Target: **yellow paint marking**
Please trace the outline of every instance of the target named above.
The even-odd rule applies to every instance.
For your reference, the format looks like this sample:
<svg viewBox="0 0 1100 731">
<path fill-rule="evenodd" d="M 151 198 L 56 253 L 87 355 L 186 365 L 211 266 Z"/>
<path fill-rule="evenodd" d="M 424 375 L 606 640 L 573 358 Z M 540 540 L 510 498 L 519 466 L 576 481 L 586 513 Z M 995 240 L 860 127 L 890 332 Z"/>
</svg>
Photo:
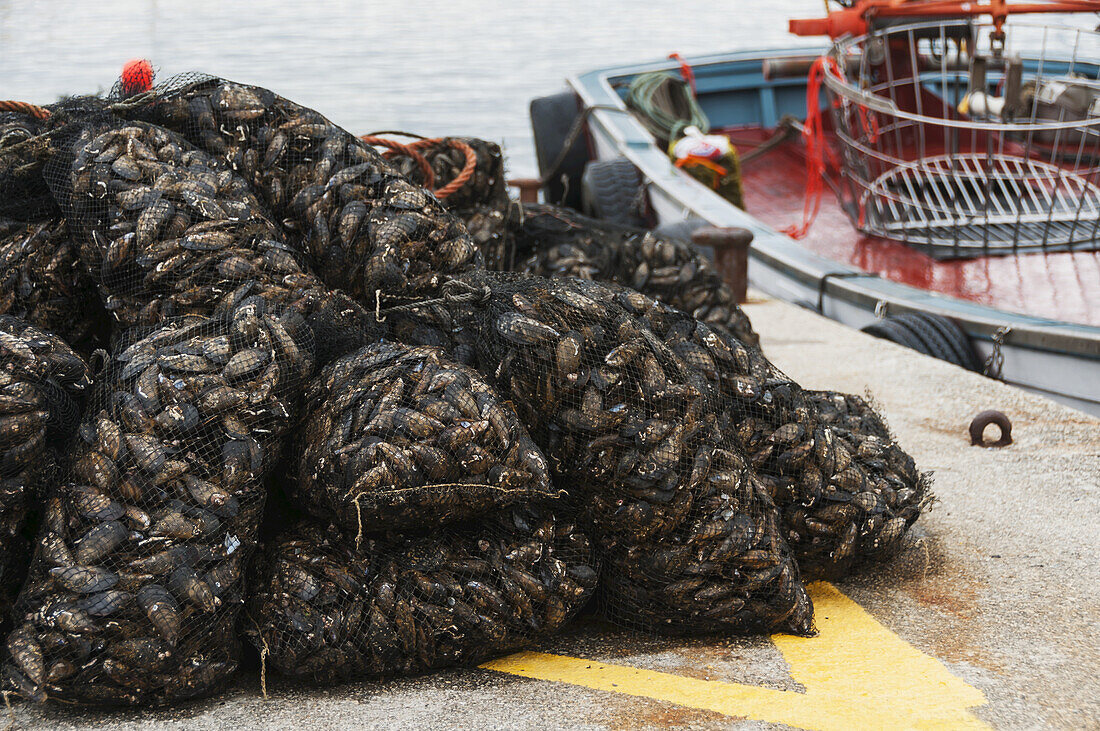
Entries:
<svg viewBox="0 0 1100 731">
<path fill-rule="evenodd" d="M 805 693 L 783 691 L 736 683 L 702 680 L 662 672 L 538 652 L 521 653 L 483 664 L 481 668 L 670 702 L 678 705 L 740 717 L 822 731 L 877 728 L 886 729 L 926 729 L 989 728 L 967 710 L 985 703 L 984 694 L 951 674 L 939 661 L 921 652 L 875 621 L 869 614 L 829 583 L 819 582 L 809 587 L 815 606 L 815 620 L 820 634 L 810 639 L 778 634 L 771 638 L 789 664 L 792 678 L 806 688 Z"/>
</svg>

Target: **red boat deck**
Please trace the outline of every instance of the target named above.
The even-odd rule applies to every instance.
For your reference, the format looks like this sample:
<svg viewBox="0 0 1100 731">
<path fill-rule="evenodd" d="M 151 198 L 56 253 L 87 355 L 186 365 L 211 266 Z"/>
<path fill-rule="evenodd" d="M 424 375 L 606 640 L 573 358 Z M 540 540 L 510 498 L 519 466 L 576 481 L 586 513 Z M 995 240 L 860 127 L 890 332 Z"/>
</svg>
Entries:
<svg viewBox="0 0 1100 731">
<path fill-rule="evenodd" d="M 851 223 L 832 191 L 826 186 L 817 218 L 801 244 L 816 254 L 857 267 L 896 282 L 1012 312 L 1100 327 L 1100 251 L 1086 251 L 993 256 L 962 260 L 938 261 L 901 243 L 860 234 Z M 802 221 L 805 181 L 805 158 L 800 140 L 785 143 L 743 166 L 745 210 L 777 229 Z M 739 129 L 727 131 L 743 154 L 751 148 L 746 142 L 762 141 L 771 135 L 771 130 Z"/>
</svg>

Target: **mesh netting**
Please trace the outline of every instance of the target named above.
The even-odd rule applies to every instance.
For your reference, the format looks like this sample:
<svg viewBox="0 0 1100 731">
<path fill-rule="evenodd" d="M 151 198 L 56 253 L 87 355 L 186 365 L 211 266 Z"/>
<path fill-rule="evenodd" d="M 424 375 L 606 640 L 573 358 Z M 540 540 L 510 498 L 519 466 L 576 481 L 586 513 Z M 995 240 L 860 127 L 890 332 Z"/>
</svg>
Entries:
<svg viewBox="0 0 1100 731">
<path fill-rule="evenodd" d="M 86 356 L 99 346 L 107 342 L 108 321 L 96 291 L 95 284 L 80 261 L 77 248 L 70 236 L 66 222 L 60 218 L 28 224 L 0 220 L 0 313 L 18 317 L 40 328 L 57 333 L 78 351 Z"/>
<path fill-rule="evenodd" d="M 654 233 L 588 218 L 568 209 L 540 204 L 523 205 L 523 223 L 513 230 L 503 259 L 491 262 L 495 268 L 551 277 L 573 277 L 626 285 L 695 317 L 713 327 L 725 329 L 746 345 L 757 345 L 759 339 L 729 286 L 724 282 L 712 263 L 688 242 L 660 236 Z"/>
<path fill-rule="evenodd" d="M 262 553 L 259 585 L 250 604 L 248 626 L 267 661 L 286 675 L 327 682 L 354 677 L 384 677 L 472 663 L 522 648 L 564 626 L 588 599 L 597 579 L 591 543 L 575 523 L 536 503 L 507 509 L 477 521 L 427 533 L 385 534 L 365 539 L 357 550 L 351 536 L 323 523 L 305 522 Z"/>
<path fill-rule="evenodd" d="M 43 489 L 56 474 L 59 458 L 57 450 L 75 430 L 84 393 L 91 382 L 91 375 L 86 364 L 61 340 L 13 317 L 0 314 L 0 476 L 0 617 L 6 629 L 12 602 L 25 576 L 29 553 L 28 521 L 40 500 Z"/>
<path fill-rule="evenodd" d="M 407 527 L 422 528 L 474 516 L 496 507 L 552 495 L 546 462 L 511 409 L 475 371 L 443 359 L 440 349 L 383 343 L 365 347 L 330 364 L 308 389 L 296 494 L 321 516 L 334 519 L 349 531 L 366 532 Z"/>
<path fill-rule="evenodd" d="M 279 440 L 291 421 L 292 402 L 311 366 L 309 334 L 292 311 L 278 315 L 258 297 L 245 300 L 223 319 L 188 318 L 163 327 L 129 345 L 124 341 L 105 369 L 74 446 L 73 473 L 50 493 L 30 575 L 15 608 L 16 630 L 9 640 L 13 659 L 5 671 L 9 682 L 24 696 L 99 704 L 157 703 L 203 695 L 221 687 L 237 665 L 239 647 L 233 629 L 243 599 L 242 568 L 256 537 L 265 495 L 263 477 L 278 458 Z"/>
<path fill-rule="evenodd" d="M 238 172 L 311 256 L 318 275 L 331 287 L 341 288 L 354 297 L 373 303 L 376 291 L 391 295 L 429 293 L 450 275 L 483 267 L 481 255 L 459 221 L 434 197 L 396 172 L 373 148 L 317 113 L 261 88 L 208 77 L 190 75 L 173 79 L 130 105 L 125 114 L 173 129 Z"/>
</svg>

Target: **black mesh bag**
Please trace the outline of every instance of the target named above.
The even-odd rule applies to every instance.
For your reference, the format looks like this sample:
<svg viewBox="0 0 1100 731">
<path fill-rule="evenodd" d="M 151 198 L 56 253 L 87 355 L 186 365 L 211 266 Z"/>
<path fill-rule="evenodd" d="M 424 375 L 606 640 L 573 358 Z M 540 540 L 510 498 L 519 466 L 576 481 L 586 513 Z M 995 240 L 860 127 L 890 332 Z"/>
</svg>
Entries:
<svg viewBox="0 0 1100 731">
<path fill-rule="evenodd" d="M 373 303 L 377 292 L 393 295 L 430 293 L 450 276 L 483 268 L 482 257 L 459 220 L 445 210 L 436 198 L 402 176 L 370 146 L 312 110 L 285 99 L 265 89 L 215 78 L 191 75 L 176 78 L 130 104 L 124 114 L 159 124 L 179 133 L 238 172 L 294 237 L 294 243 L 309 253 L 318 275 L 331 287 L 343 289 L 356 298 Z"/>
<path fill-rule="evenodd" d="M 626 285 L 689 314 L 713 327 L 726 330 L 747 346 L 756 346 L 759 339 L 729 286 L 725 284 L 712 262 L 688 242 L 660 236 L 654 233 L 588 218 L 568 209 L 540 204 L 525 204 L 523 210 L 522 223 L 512 231 L 506 255 L 497 268 L 543 276 L 583 278 Z"/>
<path fill-rule="evenodd" d="M 255 541 L 265 497 L 264 477 L 278 459 L 280 440 L 293 420 L 293 402 L 311 368 L 309 333 L 292 311 L 279 314 L 257 296 L 243 302 L 221 319 L 184 318 L 120 348 L 108 363 L 76 439 L 72 474 L 51 490 L 29 577 L 14 610 L 16 628 L 7 642 L 12 658 L 3 671 L 9 688 L 30 699 L 106 705 L 156 704 L 205 695 L 221 688 L 237 666 L 239 651 L 234 625 L 244 599 L 243 568 Z"/>
<path fill-rule="evenodd" d="M 588 600 L 598 577 L 589 540 L 573 521 L 538 503 L 515 506 L 477 520 L 425 533 L 385 534 L 354 541 L 351 535 L 323 523 L 306 521 L 266 548 L 260 560 L 260 582 L 250 601 L 248 628 L 266 661 L 284 675 L 320 682 L 369 677 L 382 678 L 459 665 L 470 665 L 523 648 L 563 627 Z"/>
<path fill-rule="evenodd" d="M 74 137 L 66 154 L 57 156 L 58 174 L 48 179 L 58 199 L 63 201 L 84 262 L 98 282 L 108 310 L 123 330 L 138 324 L 154 325 L 166 317 L 217 314 L 248 296 L 261 295 L 272 304 L 288 305 L 306 314 L 325 295 L 323 284 L 304 269 L 302 258 L 285 241 L 283 235 L 239 176 L 226 166 L 167 130 L 139 123 L 106 122 L 91 122 Z"/>
<path fill-rule="evenodd" d="M 91 385 L 91 375 L 86 364 L 61 340 L 13 317 L 0 314 L 0 618 L 5 629 L 13 600 L 25 577 L 29 556 L 28 522 L 42 498 L 43 488 L 55 477 L 63 456 L 60 452 L 77 425 L 85 390 Z"/>
<path fill-rule="evenodd" d="M 23 223 L 0 220 L 0 313 L 18 317 L 35 326 L 60 335 L 80 353 L 87 357 L 97 347 L 107 343 L 109 324 L 92 279 L 80 260 L 78 250 L 63 219 L 51 219 L 43 222 Z"/>
<path fill-rule="evenodd" d="M 930 500 L 928 476 L 919 473 L 911 457 L 894 442 L 880 417 L 859 397 L 804 390 L 774 367 L 757 348 L 747 347 L 723 328 L 709 326 L 667 306 L 632 294 L 629 301 L 637 302 L 636 312 L 670 349 L 698 370 L 719 395 L 731 438 L 749 459 L 772 500 L 783 510 L 782 527 L 805 575 L 838 578 L 860 564 L 891 557 L 902 544 L 905 533 Z"/>
<path fill-rule="evenodd" d="M 545 460 L 512 410 L 475 371 L 445 359 L 438 348 L 381 343 L 363 348 L 328 365 L 307 391 L 296 496 L 322 517 L 336 520 L 344 529 L 359 533 L 402 528 L 425 528 L 481 514 L 492 508 L 553 496 Z"/>
</svg>

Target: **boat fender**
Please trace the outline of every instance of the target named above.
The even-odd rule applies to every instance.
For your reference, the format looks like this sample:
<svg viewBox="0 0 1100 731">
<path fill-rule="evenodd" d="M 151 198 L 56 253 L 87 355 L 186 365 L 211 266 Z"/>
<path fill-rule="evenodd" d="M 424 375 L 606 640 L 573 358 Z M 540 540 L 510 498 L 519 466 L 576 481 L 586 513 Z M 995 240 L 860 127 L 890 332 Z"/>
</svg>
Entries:
<svg viewBox="0 0 1100 731">
<path fill-rule="evenodd" d="M 967 337 L 957 323 L 945 317 L 931 313 L 906 312 L 896 315 L 888 316 L 862 328 L 863 332 L 890 341 L 971 371 L 980 372 L 980 365 Z"/>
<path fill-rule="evenodd" d="M 624 158 L 591 162 L 586 165 L 582 179 L 583 212 L 591 217 L 627 226 L 646 228 L 645 208 L 646 204 L 645 189 L 641 175 L 631 162 Z"/>
<path fill-rule="evenodd" d="M 529 111 L 540 177 L 546 181 L 546 201 L 553 204 L 564 205 L 579 210 L 582 202 L 580 181 L 585 165 L 590 158 L 586 135 L 582 134 L 573 141 L 567 152 L 562 152 L 575 125 L 582 115 L 577 97 L 572 91 L 565 91 L 557 94 L 533 99 L 530 103 Z M 560 162 L 554 170 L 550 170 L 560 158 Z"/>
</svg>

